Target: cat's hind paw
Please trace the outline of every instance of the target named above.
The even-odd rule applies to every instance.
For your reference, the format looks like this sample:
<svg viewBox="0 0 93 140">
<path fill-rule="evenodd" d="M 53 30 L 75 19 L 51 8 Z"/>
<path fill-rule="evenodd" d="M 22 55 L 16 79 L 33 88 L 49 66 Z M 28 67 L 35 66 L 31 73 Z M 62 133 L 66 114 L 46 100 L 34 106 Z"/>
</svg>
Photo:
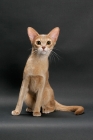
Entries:
<svg viewBox="0 0 93 140">
<path fill-rule="evenodd" d="M 48 114 L 55 111 L 53 110 L 55 109 L 51 109 L 47 108 L 46 109 L 42 109 L 42 113 Z"/>
<path fill-rule="evenodd" d="M 32 112 L 32 109 L 30 108 L 26 108 L 26 112 Z"/>
<path fill-rule="evenodd" d="M 19 115 L 21 113 L 18 111 L 14 110 L 10 113 L 13 115 Z"/>
</svg>

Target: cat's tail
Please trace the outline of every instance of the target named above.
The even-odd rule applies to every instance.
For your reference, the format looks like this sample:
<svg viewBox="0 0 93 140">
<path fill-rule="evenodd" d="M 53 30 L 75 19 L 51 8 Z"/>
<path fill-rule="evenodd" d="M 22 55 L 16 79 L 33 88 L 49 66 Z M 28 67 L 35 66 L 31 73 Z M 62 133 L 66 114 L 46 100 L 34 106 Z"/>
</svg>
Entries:
<svg viewBox="0 0 93 140">
<path fill-rule="evenodd" d="M 59 103 L 56 101 L 55 102 L 55 110 L 64 111 L 74 112 L 77 116 L 78 115 L 84 113 L 84 108 L 81 106 L 69 106 L 63 105 Z"/>
</svg>

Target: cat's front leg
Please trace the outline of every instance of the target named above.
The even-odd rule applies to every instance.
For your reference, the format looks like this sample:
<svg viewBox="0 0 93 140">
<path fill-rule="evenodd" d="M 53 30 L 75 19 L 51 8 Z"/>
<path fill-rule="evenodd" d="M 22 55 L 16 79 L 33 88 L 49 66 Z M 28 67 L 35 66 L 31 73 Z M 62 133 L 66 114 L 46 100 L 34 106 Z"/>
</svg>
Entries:
<svg viewBox="0 0 93 140">
<path fill-rule="evenodd" d="M 18 100 L 15 110 L 14 110 L 10 113 L 13 115 L 19 115 L 21 112 L 23 104 L 24 99 L 26 94 L 28 90 L 29 78 L 28 76 L 27 78 L 23 79 L 20 91 Z"/>
<path fill-rule="evenodd" d="M 33 112 L 33 116 L 41 116 L 41 111 L 40 113 L 42 99 L 45 85 L 45 77 L 43 77 L 39 76 L 39 80 L 38 91 L 35 105 Z"/>
</svg>

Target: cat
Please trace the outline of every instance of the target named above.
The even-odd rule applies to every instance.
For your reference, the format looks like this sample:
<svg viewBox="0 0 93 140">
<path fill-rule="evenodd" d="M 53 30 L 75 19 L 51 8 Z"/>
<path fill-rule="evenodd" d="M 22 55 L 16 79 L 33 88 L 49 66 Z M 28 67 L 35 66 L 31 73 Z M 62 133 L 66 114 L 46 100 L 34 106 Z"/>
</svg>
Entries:
<svg viewBox="0 0 93 140">
<path fill-rule="evenodd" d="M 48 69 L 49 65 L 48 58 L 54 47 L 58 38 L 60 30 L 58 26 L 53 29 L 47 34 L 39 34 L 36 30 L 31 27 L 28 27 L 27 30 L 28 35 L 32 45 L 32 49 L 31 54 L 27 61 L 25 68 L 24 67 L 23 79 L 21 87 L 17 104 L 15 110 L 12 111 L 12 115 L 18 115 L 20 114 L 22 109 L 23 103 L 24 102 L 26 103 L 27 107 L 26 111 L 28 112 L 32 112 L 33 114 L 33 116 L 41 116 L 41 112 L 46 114 L 52 112 L 56 111 L 54 110 L 65 111 L 71 111 L 78 115 L 83 113 L 84 112 L 84 108 L 81 106 L 69 106 L 63 105 L 57 102 L 54 97 L 54 93 L 53 90 L 50 85 L 48 80 L 49 78 L 49 74 Z M 42 107 L 42 112 L 41 110 Z"/>
</svg>

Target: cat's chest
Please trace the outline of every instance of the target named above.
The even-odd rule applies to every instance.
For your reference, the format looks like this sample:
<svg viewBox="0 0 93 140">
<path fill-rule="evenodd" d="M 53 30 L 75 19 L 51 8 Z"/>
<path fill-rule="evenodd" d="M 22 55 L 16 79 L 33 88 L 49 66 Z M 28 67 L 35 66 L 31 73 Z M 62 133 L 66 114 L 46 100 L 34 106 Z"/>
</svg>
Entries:
<svg viewBox="0 0 93 140">
<path fill-rule="evenodd" d="M 40 76 L 32 76 L 30 77 L 29 90 L 35 93 L 37 93 L 37 92 L 39 88 L 40 80 Z"/>
<path fill-rule="evenodd" d="M 48 64 L 43 62 L 42 64 L 42 62 L 30 60 L 31 61 L 28 61 L 25 67 L 24 71 L 26 75 L 35 76 L 39 75 L 42 76 L 47 72 L 48 68 Z"/>
</svg>

